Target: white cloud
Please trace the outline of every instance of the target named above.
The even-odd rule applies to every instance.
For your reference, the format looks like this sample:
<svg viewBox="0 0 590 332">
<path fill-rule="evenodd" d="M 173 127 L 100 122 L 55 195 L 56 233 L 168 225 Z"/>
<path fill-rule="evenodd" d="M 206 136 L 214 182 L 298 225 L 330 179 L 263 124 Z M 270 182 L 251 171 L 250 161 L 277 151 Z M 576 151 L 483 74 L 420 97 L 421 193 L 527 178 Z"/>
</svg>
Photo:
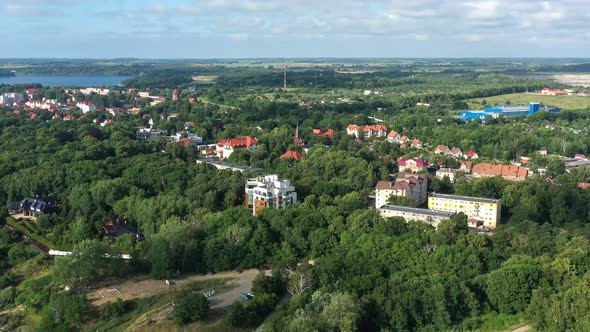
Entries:
<svg viewBox="0 0 590 332">
<path fill-rule="evenodd" d="M 499 4 L 498 1 L 489 1 L 485 0 L 487 1 L 467 2 L 463 6 L 467 7 L 467 11 L 466 16 L 471 19 L 488 19 L 495 18 L 498 14 L 498 8 Z"/>
</svg>

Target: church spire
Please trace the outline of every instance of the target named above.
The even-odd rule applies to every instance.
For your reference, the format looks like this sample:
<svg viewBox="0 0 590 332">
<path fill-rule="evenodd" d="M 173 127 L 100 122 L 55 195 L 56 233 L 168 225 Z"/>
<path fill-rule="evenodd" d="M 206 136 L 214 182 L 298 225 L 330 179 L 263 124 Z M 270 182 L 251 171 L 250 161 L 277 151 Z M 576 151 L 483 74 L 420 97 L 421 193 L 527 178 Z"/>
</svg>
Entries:
<svg viewBox="0 0 590 332">
<path fill-rule="evenodd" d="M 304 145 L 304 141 L 301 137 L 300 135 L 298 123 L 297 125 L 295 134 L 296 135 L 292 138 L 295 143 L 300 146 Z"/>
</svg>

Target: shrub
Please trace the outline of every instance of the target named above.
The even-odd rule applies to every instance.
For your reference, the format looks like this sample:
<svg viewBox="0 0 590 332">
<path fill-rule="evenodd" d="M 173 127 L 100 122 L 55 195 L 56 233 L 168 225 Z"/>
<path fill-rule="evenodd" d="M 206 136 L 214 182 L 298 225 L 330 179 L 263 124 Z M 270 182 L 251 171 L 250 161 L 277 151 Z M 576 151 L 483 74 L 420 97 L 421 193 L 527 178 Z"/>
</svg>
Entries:
<svg viewBox="0 0 590 332">
<path fill-rule="evenodd" d="M 173 314 L 174 320 L 177 324 L 182 325 L 192 322 L 206 319 L 208 316 L 209 308 L 209 304 L 206 298 L 201 294 L 196 294 L 188 289 L 182 292 L 175 298 Z"/>
</svg>

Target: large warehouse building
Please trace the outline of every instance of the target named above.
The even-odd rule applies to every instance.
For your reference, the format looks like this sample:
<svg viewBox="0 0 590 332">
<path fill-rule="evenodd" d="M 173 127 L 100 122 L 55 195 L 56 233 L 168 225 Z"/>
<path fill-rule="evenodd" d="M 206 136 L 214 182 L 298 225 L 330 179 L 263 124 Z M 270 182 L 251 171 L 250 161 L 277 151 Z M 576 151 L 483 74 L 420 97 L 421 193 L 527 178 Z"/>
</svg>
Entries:
<svg viewBox="0 0 590 332">
<path fill-rule="evenodd" d="M 485 108 L 483 111 L 464 111 L 460 112 L 460 117 L 457 118 L 464 121 L 470 121 L 478 119 L 485 121 L 486 117 L 490 116 L 494 118 L 504 117 L 527 116 L 533 115 L 540 111 L 545 111 L 553 113 L 558 113 L 562 110 L 559 108 L 545 106 L 541 107 L 540 103 L 531 102 L 529 106 L 514 106 L 510 105 L 490 107 Z"/>
</svg>

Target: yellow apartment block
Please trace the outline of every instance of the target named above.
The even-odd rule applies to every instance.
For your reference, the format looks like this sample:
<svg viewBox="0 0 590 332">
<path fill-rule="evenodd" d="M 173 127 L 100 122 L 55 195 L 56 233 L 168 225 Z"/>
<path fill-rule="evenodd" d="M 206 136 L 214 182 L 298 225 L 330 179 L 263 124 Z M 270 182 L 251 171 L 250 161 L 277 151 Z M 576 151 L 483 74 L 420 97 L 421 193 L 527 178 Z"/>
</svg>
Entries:
<svg viewBox="0 0 590 332">
<path fill-rule="evenodd" d="M 472 197 L 452 195 L 448 195 L 433 193 L 428 197 L 428 208 L 434 210 L 459 213 L 460 212 L 464 213 L 468 218 L 471 224 L 481 222 L 485 227 L 495 228 L 500 221 L 501 215 L 501 201 L 496 199 L 492 199 Z"/>
</svg>

